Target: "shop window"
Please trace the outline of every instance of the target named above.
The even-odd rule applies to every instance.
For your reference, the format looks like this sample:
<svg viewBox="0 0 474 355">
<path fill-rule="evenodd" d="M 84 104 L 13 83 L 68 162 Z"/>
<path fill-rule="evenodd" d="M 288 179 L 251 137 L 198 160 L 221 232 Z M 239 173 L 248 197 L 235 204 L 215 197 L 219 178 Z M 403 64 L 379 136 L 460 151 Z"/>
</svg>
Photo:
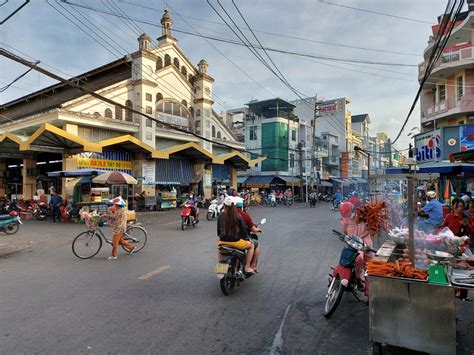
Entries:
<svg viewBox="0 0 474 355">
<path fill-rule="evenodd" d="M 104 114 L 105 117 L 109 118 L 113 118 L 112 115 L 112 110 L 110 108 L 106 108 Z"/>
<path fill-rule="evenodd" d="M 152 102 L 152 95 L 150 93 L 146 93 L 145 97 L 146 101 Z"/>
<path fill-rule="evenodd" d="M 179 59 L 175 57 L 173 61 L 174 66 L 179 70 L 180 66 Z"/>
<path fill-rule="evenodd" d="M 169 54 L 165 54 L 165 56 L 164 65 L 167 66 L 171 65 L 171 58 Z"/>
<path fill-rule="evenodd" d="M 130 108 L 126 110 L 125 116 L 125 120 L 129 122 L 133 122 L 133 113 L 130 109 L 133 109 L 133 104 L 131 100 L 127 100 L 125 104 L 126 107 L 128 108 Z"/>
<path fill-rule="evenodd" d="M 156 99 L 155 101 L 157 102 L 163 99 L 163 95 L 161 93 L 157 93 L 156 95 Z"/>
<path fill-rule="evenodd" d="M 152 114 L 152 107 L 148 106 L 146 106 L 146 114 Z"/>
<path fill-rule="evenodd" d="M 187 70 L 185 66 L 182 66 L 181 69 L 181 74 L 186 77 L 187 75 Z"/>
<path fill-rule="evenodd" d="M 158 57 L 158 58 L 156 62 L 156 70 L 160 70 L 159 69 L 163 68 L 163 61 L 161 57 Z"/>
<path fill-rule="evenodd" d="M 115 119 L 122 120 L 123 120 L 123 111 L 122 107 L 118 106 L 115 106 Z"/>
</svg>

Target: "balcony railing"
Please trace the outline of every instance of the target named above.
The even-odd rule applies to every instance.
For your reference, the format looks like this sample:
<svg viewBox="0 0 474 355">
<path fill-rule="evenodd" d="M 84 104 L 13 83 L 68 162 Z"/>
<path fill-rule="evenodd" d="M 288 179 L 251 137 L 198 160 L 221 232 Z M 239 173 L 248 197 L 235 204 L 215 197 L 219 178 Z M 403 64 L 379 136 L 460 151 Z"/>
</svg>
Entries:
<svg viewBox="0 0 474 355">
<path fill-rule="evenodd" d="M 442 54 L 442 55 L 436 63 L 433 69 L 435 71 L 444 67 L 451 67 L 457 65 L 452 63 L 457 63 L 462 64 L 462 62 L 474 58 L 474 52 L 473 47 L 467 47 L 454 52 L 450 52 Z M 424 75 L 426 68 L 426 62 L 424 62 L 419 65 L 419 77 L 422 77 Z"/>
<path fill-rule="evenodd" d="M 438 115 L 446 116 L 452 114 L 458 113 L 473 112 L 474 110 L 474 95 L 465 95 L 461 97 L 451 97 L 436 103 L 427 104 L 423 104 L 421 109 L 422 113 L 422 122 L 425 117 L 425 121 L 433 116 Z"/>
</svg>

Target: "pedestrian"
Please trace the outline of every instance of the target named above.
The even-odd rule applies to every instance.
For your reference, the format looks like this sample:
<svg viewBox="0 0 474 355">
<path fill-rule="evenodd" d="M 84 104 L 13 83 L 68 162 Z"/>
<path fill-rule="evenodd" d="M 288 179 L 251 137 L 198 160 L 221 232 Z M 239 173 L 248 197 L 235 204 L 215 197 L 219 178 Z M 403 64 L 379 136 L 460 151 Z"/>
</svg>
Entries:
<svg viewBox="0 0 474 355">
<path fill-rule="evenodd" d="M 57 191 L 54 191 L 54 195 L 51 197 L 50 202 L 50 207 L 52 212 L 52 216 L 53 222 L 56 222 L 56 219 L 60 220 L 59 219 L 60 207 L 63 201 L 62 197 L 59 195 Z"/>
<path fill-rule="evenodd" d="M 123 207 L 126 205 L 124 200 L 119 196 L 110 201 L 113 205 L 108 209 L 110 222 L 113 234 L 112 251 L 112 255 L 107 260 L 114 260 L 118 258 L 118 244 L 125 246 L 126 250 L 131 254 L 136 250 L 134 245 L 130 243 L 124 239 L 124 234 L 126 230 L 127 226 L 127 218 L 126 209 Z"/>
</svg>

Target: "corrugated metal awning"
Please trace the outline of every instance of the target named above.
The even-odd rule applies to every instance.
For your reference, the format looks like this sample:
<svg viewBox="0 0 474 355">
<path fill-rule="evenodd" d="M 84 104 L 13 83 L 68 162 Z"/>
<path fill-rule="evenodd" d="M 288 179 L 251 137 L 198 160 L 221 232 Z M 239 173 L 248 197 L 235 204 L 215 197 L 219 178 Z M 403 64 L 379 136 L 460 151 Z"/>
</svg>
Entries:
<svg viewBox="0 0 474 355">
<path fill-rule="evenodd" d="M 193 171 L 191 162 L 188 159 L 173 158 L 169 159 L 156 159 L 156 175 L 155 179 L 157 184 L 172 185 L 188 185 L 195 180 L 195 175 Z"/>
</svg>

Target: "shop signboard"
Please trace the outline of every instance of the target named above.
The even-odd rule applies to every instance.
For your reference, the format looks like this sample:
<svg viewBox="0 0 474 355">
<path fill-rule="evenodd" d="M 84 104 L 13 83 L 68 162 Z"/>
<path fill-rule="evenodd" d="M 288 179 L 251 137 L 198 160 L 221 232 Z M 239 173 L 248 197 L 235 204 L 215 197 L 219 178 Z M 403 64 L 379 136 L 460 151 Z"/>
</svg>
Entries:
<svg viewBox="0 0 474 355">
<path fill-rule="evenodd" d="M 132 163 L 130 153 L 124 152 L 105 151 L 101 153 L 90 153 L 88 152 L 79 154 L 77 158 L 77 165 L 78 169 L 93 169 L 109 171 L 118 171 L 123 172 L 128 174 L 132 174 Z"/>
<path fill-rule="evenodd" d="M 474 125 L 463 125 L 459 127 L 460 129 L 460 151 L 466 151 L 474 149 Z"/>
<path fill-rule="evenodd" d="M 343 178 L 344 179 L 349 177 L 349 153 L 347 152 L 342 152 L 341 155 L 341 178 Z"/>
<path fill-rule="evenodd" d="M 188 127 L 189 126 L 189 122 L 188 118 L 174 115 L 168 114 L 161 112 L 157 112 L 156 115 L 158 120 L 160 120 L 168 123 L 171 124 L 184 127 Z"/>
<path fill-rule="evenodd" d="M 325 101 L 320 103 L 320 112 L 335 111 L 337 110 L 337 101 Z"/>
<path fill-rule="evenodd" d="M 423 163 L 437 160 L 442 158 L 442 142 L 440 130 L 435 130 L 426 133 L 420 134 L 415 137 L 415 145 L 416 159 L 418 163 Z"/>
</svg>

